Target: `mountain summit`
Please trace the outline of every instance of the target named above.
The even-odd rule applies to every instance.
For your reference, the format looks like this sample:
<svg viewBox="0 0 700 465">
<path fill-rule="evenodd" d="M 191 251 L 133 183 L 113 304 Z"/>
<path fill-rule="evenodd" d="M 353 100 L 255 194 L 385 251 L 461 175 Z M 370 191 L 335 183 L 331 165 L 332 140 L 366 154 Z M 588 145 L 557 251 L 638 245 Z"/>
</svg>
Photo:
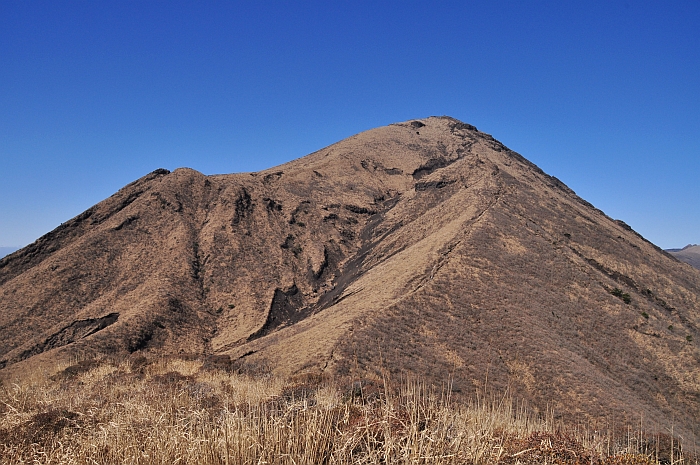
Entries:
<svg viewBox="0 0 700 465">
<path fill-rule="evenodd" d="M 144 352 L 200 354 L 229 362 L 242 369 L 268 370 L 283 376 L 310 373 L 332 376 L 370 376 L 378 370 L 414 374 L 437 384 L 452 378 L 452 391 L 466 395 L 485 387 L 504 391 L 569 417 L 650 422 L 689 436 L 700 421 L 700 274 L 644 239 L 623 222 L 609 218 L 560 182 L 477 128 L 448 117 L 434 117 L 385 126 L 359 134 L 307 156 L 262 172 L 208 176 L 190 169 L 155 170 L 26 247 L 0 260 L 0 377 L 71 359 Z"/>
</svg>

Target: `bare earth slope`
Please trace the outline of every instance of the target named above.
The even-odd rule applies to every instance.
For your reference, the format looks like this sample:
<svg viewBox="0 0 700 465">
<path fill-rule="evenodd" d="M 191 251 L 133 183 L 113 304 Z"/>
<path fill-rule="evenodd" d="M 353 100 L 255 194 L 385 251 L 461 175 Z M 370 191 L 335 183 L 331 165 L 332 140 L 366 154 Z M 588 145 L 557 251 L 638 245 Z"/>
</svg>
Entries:
<svg viewBox="0 0 700 465">
<path fill-rule="evenodd" d="M 229 356 L 237 365 L 269 369 L 280 375 L 315 373 L 361 376 L 380 370 L 414 373 L 439 384 L 452 376 L 455 391 L 468 395 L 485 384 L 572 418 L 642 421 L 689 436 L 700 421 L 700 274 L 642 238 L 622 222 L 610 219 L 561 183 L 484 133 L 449 117 L 436 117 L 369 130 L 285 165 L 258 173 L 206 176 L 188 169 L 154 171 L 25 248 L 0 260 L 0 377 L 71 358 L 145 351 Z"/>
</svg>

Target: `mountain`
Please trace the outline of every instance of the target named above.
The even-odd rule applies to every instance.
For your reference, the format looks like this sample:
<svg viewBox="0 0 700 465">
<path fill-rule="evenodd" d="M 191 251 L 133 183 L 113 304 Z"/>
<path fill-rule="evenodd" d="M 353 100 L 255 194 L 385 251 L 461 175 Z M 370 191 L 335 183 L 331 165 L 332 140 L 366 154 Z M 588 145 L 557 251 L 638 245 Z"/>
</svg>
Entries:
<svg viewBox="0 0 700 465">
<path fill-rule="evenodd" d="M 169 353 L 198 354 L 243 370 L 270 371 L 278 375 L 376 376 L 377 372 L 410 373 L 439 385 L 452 378 L 454 395 L 470 396 L 476 389 L 510 393 L 539 409 L 549 408 L 566 419 L 621 425 L 626 421 L 691 437 L 700 419 L 700 274 L 644 239 L 623 222 L 609 218 L 556 179 L 475 127 L 448 117 L 434 117 L 385 126 L 358 134 L 307 156 L 262 172 L 207 176 L 190 169 L 155 170 L 0 262 L 0 376 L 7 378 L 29 370 L 50 369 L 59 363 L 107 354 Z"/>
<path fill-rule="evenodd" d="M 695 268 L 700 269 L 700 245 L 694 244 L 690 244 L 685 247 L 681 249 L 672 249 L 667 251 L 674 256 L 679 260 L 692 266 Z"/>
</svg>

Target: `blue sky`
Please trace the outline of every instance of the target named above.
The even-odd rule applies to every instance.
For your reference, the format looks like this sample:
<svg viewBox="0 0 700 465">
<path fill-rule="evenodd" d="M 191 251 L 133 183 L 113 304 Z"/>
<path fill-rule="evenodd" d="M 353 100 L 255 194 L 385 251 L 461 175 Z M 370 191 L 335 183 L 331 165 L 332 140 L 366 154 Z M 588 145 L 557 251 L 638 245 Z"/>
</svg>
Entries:
<svg viewBox="0 0 700 465">
<path fill-rule="evenodd" d="M 0 10 L 0 246 L 24 246 L 153 169 L 188 166 L 208 174 L 260 170 L 309 153 L 358 132 L 394 122 L 434 115 L 449 115 L 479 127 L 558 178 L 610 216 L 622 219 L 651 241 L 666 249 L 700 241 L 700 1 L 546 1 L 336 2 L 24 1 L 2 0 Z"/>
</svg>

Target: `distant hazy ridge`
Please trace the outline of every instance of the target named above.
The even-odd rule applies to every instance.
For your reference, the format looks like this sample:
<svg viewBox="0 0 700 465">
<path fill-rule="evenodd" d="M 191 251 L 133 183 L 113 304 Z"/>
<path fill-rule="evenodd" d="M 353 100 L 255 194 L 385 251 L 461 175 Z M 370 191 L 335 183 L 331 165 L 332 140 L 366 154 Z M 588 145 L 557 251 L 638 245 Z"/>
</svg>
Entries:
<svg viewBox="0 0 700 465">
<path fill-rule="evenodd" d="M 695 244 L 691 244 L 681 249 L 671 249 L 667 251 L 681 261 L 687 263 L 696 268 L 700 269 L 700 245 Z"/>
<path fill-rule="evenodd" d="M 19 249 L 18 247 L 0 247 L 0 258 L 2 258 Z"/>
</svg>

